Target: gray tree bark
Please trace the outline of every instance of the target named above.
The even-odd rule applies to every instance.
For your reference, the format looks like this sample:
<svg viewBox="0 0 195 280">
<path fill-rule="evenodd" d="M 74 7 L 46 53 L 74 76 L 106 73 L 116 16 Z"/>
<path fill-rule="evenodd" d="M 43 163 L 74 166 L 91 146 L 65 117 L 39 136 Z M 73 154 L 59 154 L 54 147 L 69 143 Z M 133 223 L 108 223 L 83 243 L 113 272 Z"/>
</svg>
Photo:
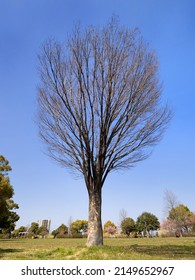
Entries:
<svg viewBox="0 0 195 280">
<path fill-rule="evenodd" d="M 99 190 L 90 192 L 89 195 L 89 208 L 88 227 L 88 233 L 87 246 L 98 246 L 103 245 L 103 232 L 102 227 L 101 212 L 102 198 L 101 189 Z"/>
</svg>

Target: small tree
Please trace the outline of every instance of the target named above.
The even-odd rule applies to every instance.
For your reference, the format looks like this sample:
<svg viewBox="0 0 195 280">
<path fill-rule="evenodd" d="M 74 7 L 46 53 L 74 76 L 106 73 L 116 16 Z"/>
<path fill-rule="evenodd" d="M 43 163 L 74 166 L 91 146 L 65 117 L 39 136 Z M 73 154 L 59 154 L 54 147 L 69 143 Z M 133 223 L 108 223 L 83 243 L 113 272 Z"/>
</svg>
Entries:
<svg viewBox="0 0 195 280">
<path fill-rule="evenodd" d="M 165 208 L 165 212 L 167 216 L 167 212 L 168 213 L 179 204 L 176 196 L 173 192 L 167 189 L 164 192 L 164 196 Z"/>
<path fill-rule="evenodd" d="M 84 220 L 77 220 L 71 224 L 70 229 L 72 235 L 76 234 L 85 233 L 87 232 L 88 225 L 88 221 Z"/>
<path fill-rule="evenodd" d="M 52 235 L 54 235 L 54 238 L 59 237 L 64 237 L 68 232 L 68 227 L 66 225 L 62 224 L 57 228 L 57 229 L 52 232 Z"/>
<path fill-rule="evenodd" d="M 26 237 L 27 229 L 25 226 L 23 226 L 19 227 L 19 228 L 14 230 L 12 234 L 13 237 Z"/>
<path fill-rule="evenodd" d="M 89 197 L 88 235 L 87 246 L 103 245 L 103 235 L 101 215 L 102 197 L 102 189 L 109 172 L 124 168 L 130 168 L 139 162 L 145 159 L 151 154 L 151 150 L 161 139 L 164 131 L 171 118 L 170 109 L 166 106 L 161 106 L 161 87 L 158 75 L 158 60 L 153 50 L 149 49 L 138 31 L 119 26 L 118 19 L 114 18 L 102 29 L 91 26 L 82 31 L 77 25 L 65 45 L 51 40 L 46 41 L 42 48 L 39 58 L 41 83 L 38 92 L 38 121 L 40 136 L 47 146 L 49 156 L 57 161 L 60 165 L 80 173 L 84 178 Z"/>
<path fill-rule="evenodd" d="M 179 205 L 171 210 L 169 213 L 168 218 L 168 220 L 174 221 L 177 224 L 178 230 L 179 228 L 181 235 L 183 230 L 188 232 L 190 225 L 191 227 L 191 222 L 193 215 L 193 214 L 189 209 L 188 207 L 182 204 Z"/>
<path fill-rule="evenodd" d="M 42 236 L 42 238 L 46 237 L 49 233 L 49 232 L 46 226 L 42 226 L 38 228 L 37 234 L 41 236 Z"/>
<path fill-rule="evenodd" d="M 109 234 L 112 235 L 116 233 L 116 225 L 112 222 L 109 220 L 104 224 L 104 232 Z"/>
<path fill-rule="evenodd" d="M 152 214 L 147 212 L 143 212 L 137 219 L 136 224 L 136 228 L 140 231 L 142 231 L 146 233 L 147 235 L 147 237 L 149 237 L 150 231 L 157 230 L 160 226 L 160 224 L 157 217 L 156 216 Z"/>
<path fill-rule="evenodd" d="M 31 225 L 32 226 L 28 229 L 29 235 L 33 235 L 34 236 L 38 235 L 39 231 L 39 224 L 35 222 L 32 222 Z"/>
<path fill-rule="evenodd" d="M 122 208 L 119 213 L 119 222 L 121 226 L 122 221 L 127 218 L 127 211 L 123 208 Z"/>
<path fill-rule="evenodd" d="M 167 219 L 165 220 L 161 223 L 160 228 L 163 232 L 164 229 L 169 234 L 173 235 L 172 234 L 176 235 L 175 234 L 178 230 L 178 226 L 176 222 L 172 220 Z"/>
<path fill-rule="evenodd" d="M 121 225 L 122 233 L 126 234 L 129 238 L 131 232 L 135 231 L 135 222 L 132 218 L 128 217 L 126 218 L 121 222 Z"/>
</svg>

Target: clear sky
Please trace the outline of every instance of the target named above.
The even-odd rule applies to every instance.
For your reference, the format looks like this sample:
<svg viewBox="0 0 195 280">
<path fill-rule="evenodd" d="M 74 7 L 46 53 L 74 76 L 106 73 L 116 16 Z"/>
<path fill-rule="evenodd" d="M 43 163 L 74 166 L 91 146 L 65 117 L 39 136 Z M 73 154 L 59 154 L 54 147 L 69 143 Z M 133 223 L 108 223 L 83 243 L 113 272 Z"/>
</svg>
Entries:
<svg viewBox="0 0 195 280">
<path fill-rule="evenodd" d="M 36 104 L 36 91 L 39 80 L 37 70 L 37 55 L 43 41 L 49 37 L 64 41 L 67 35 L 71 30 L 75 22 L 80 21 L 83 26 L 91 24 L 98 25 L 103 25 L 111 18 L 112 14 L 118 15 L 121 23 L 131 28 L 138 27 L 145 39 L 156 52 L 159 58 L 160 66 L 160 76 L 163 83 L 163 99 L 169 102 L 174 112 L 174 117 L 163 139 L 155 149 L 151 157 L 145 161 L 140 163 L 133 169 L 110 174 L 103 188 L 103 204 L 102 215 L 103 223 L 109 219 L 118 224 L 120 209 L 124 208 L 130 217 L 135 219 L 144 211 L 153 212 L 162 222 L 164 202 L 163 198 L 165 189 L 169 189 L 177 196 L 179 201 L 189 207 L 191 211 L 195 211 L 195 107 L 195 1 L 187 0 L 76 0 L 0 0 L 0 118 L 1 122 L 0 131 L 0 152 L 9 160 L 13 170 L 10 174 L 10 179 L 15 191 L 14 200 L 21 206 L 17 213 L 21 216 L 17 226 L 25 226 L 36 220 L 48 218 L 52 220 L 52 229 L 56 228 L 62 223 L 67 223 L 71 215 L 72 220 L 88 218 L 88 201 L 87 192 L 82 178 L 76 178 L 70 173 L 53 162 L 43 153 L 44 147 L 38 136 L 35 122 Z"/>
</svg>

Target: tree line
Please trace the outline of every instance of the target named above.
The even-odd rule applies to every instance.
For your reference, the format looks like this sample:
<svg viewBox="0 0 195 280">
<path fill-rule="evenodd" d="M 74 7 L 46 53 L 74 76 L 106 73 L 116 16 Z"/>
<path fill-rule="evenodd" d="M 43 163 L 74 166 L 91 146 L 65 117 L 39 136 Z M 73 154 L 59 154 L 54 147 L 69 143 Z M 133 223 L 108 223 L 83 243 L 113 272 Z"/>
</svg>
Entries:
<svg viewBox="0 0 195 280">
<path fill-rule="evenodd" d="M 146 236 L 148 237 L 153 236 L 154 232 L 158 229 L 159 229 L 160 225 L 158 218 L 154 215 L 148 212 L 143 212 L 137 219 L 135 222 L 134 219 L 130 217 L 123 217 L 123 220 L 121 221 L 119 229 L 118 234 L 123 234 L 130 238 L 130 236 L 135 237 L 142 236 L 142 237 Z M 117 233 L 117 228 L 115 224 L 110 221 L 107 221 L 104 226 L 104 232 L 109 234 L 111 236 Z"/>
<path fill-rule="evenodd" d="M 160 230 L 161 234 L 168 236 L 181 236 L 194 234 L 195 230 L 195 214 L 185 205 L 178 202 L 176 196 L 171 191 L 167 190 L 165 192 L 165 197 L 166 219 L 160 224 L 158 219 L 154 214 L 147 212 L 143 212 L 135 222 L 133 218 L 127 216 L 126 210 L 122 209 L 120 212 L 120 223 L 118 228 L 112 221 L 107 221 L 104 225 L 103 230 L 104 236 L 112 236 L 121 233 L 127 236 L 133 236 L 135 237 L 140 235 L 149 237 L 154 232 L 152 231 Z M 29 228 L 22 226 L 15 230 L 16 223 L 21 217 L 14 211 L 19 208 L 18 204 L 14 202 L 13 198 L 14 192 L 13 186 L 10 184 L 10 180 L 8 175 L 11 170 L 11 167 L 8 160 L 4 156 L 0 155 L 0 234 L 14 237 L 35 237 L 39 236 L 46 237 L 49 233 L 47 228 L 43 226 L 39 227 L 39 223 L 33 222 Z M 89 225 L 87 220 L 77 220 L 73 222 L 70 222 L 69 226 L 63 224 L 51 232 L 54 238 L 60 238 L 68 236 L 75 237 L 88 236 Z"/>
<path fill-rule="evenodd" d="M 144 212 L 137 217 L 136 221 L 132 218 L 128 216 L 126 211 L 122 210 L 123 212 L 119 226 L 118 226 L 113 222 L 109 220 L 105 223 L 103 229 L 104 237 L 134 237 L 132 238 L 141 237 L 173 236 L 179 237 L 180 236 L 186 236 L 195 235 L 195 213 L 191 212 L 188 207 L 182 204 L 180 204 L 170 210 L 166 219 L 160 224 L 158 218 L 153 214 L 148 212 Z M 88 220 L 81 220 L 77 219 L 68 226 L 64 224 L 62 224 L 57 228 L 50 233 L 55 238 L 66 238 L 70 237 L 75 238 L 87 237 L 88 231 Z M 29 228 L 23 227 L 23 226 L 13 232 L 12 237 L 29 237 L 27 238 L 47 237 L 49 233 L 46 227 L 39 227 L 38 223 L 33 222 Z"/>
<path fill-rule="evenodd" d="M 88 227 L 88 221 L 86 220 L 77 220 L 73 222 L 72 222 L 69 227 L 64 224 L 62 224 L 56 229 L 51 232 L 51 235 L 53 235 L 53 238 L 76 237 L 81 237 L 86 236 Z M 49 234 L 47 227 L 43 226 L 38 226 L 40 225 L 36 222 L 32 222 L 30 227 L 28 227 L 22 226 L 12 232 L 12 237 L 21 238 L 38 238 L 42 237 L 43 238 L 48 236 Z"/>
</svg>

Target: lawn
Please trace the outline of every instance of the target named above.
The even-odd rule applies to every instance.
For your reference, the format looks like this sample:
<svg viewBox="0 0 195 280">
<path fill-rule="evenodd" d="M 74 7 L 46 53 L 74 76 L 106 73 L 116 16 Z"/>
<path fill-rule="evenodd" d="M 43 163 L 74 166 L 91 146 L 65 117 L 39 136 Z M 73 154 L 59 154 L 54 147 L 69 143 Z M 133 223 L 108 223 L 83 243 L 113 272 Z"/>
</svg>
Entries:
<svg viewBox="0 0 195 280">
<path fill-rule="evenodd" d="M 181 238 L 136 238 L 125 238 L 121 239 L 113 238 L 108 238 L 104 240 L 104 246 L 98 247 L 89 247 L 91 248 L 85 247 L 86 239 L 22 239 L 0 240 L 0 259 L 3 260 L 129 260 L 127 259 L 136 260 L 142 260 L 146 259 L 151 260 L 153 259 L 158 260 L 165 259 L 182 260 L 195 260 L 195 237 L 183 237 Z"/>
</svg>

